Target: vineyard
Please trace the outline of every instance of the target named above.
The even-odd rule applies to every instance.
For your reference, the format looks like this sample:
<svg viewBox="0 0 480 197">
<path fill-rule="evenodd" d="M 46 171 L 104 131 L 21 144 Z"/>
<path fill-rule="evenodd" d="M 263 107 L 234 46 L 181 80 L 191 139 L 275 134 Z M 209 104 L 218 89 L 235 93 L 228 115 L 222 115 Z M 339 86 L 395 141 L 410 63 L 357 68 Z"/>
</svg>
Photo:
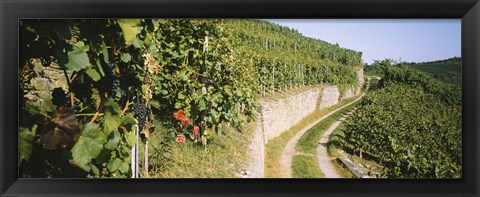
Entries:
<svg viewBox="0 0 480 197">
<path fill-rule="evenodd" d="M 348 152 L 368 158 L 377 162 L 385 167 L 382 176 L 392 178 L 460 178 L 462 172 L 461 141 L 462 137 L 461 112 L 461 87 L 457 84 L 452 84 L 441 82 L 429 74 L 418 71 L 406 65 L 392 65 L 390 61 L 385 60 L 376 62 L 384 77 L 380 82 L 377 90 L 367 95 L 358 106 L 358 111 L 347 120 L 341 132 L 343 140 L 339 146 Z"/>
<path fill-rule="evenodd" d="M 359 69 L 362 66 L 361 53 L 330 44 L 323 41 L 303 36 L 296 30 L 274 25 L 264 21 L 254 20 L 243 21 L 237 20 L 226 21 L 226 28 L 231 29 L 234 33 L 233 39 L 235 44 L 239 46 L 236 50 L 237 55 L 242 62 L 242 65 L 253 65 L 256 72 L 259 85 L 259 90 L 264 96 L 265 92 L 291 88 L 306 85 L 322 83 L 335 84 L 351 84 L 356 83 L 356 77 L 354 71 Z"/>
<path fill-rule="evenodd" d="M 95 178 L 118 177 L 131 177 L 132 150 L 140 143 L 145 160 L 143 177 L 149 177 L 150 170 L 164 169 L 168 163 L 176 163 L 171 156 L 190 152 L 192 157 L 198 157 L 208 161 L 217 159 L 212 152 L 206 153 L 210 147 L 225 147 L 223 135 L 236 136 L 246 130 L 245 123 L 256 120 L 259 97 L 280 91 L 308 85 L 323 84 L 345 85 L 358 83 L 355 73 L 362 66 L 361 53 L 319 40 L 305 37 L 295 30 L 258 20 L 133 19 L 79 20 L 20 20 L 20 48 L 19 83 L 20 94 L 19 164 L 21 177 L 86 177 Z M 32 86 L 42 86 L 32 82 L 42 77 L 41 81 L 53 84 L 45 88 L 46 94 L 32 93 Z M 444 94 L 435 86 L 430 89 L 433 94 Z M 233 144 L 244 139 L 230 137 L 228 141 Z M 455 102 L 446 94 L 444 100 Z"/>
<path fill-rule="evenodd" d="M 302 177 L 318 177 L 323 174 L 315 166 L 301 166 L 317 162 L 311 156 L 317 153 L 318 139 L 326 137 L 321 133 L 353 106 L 334 113 L 329 111 L 339 109 L 351 98 L 357 98 L 355 109 L 334 134 L 336 139 L 327 143 L 353 155 L 375 162 L 384 167 L 380 176 L 391 178 L 460 178 L 462 173 L 461 76 L 459 70 L 460 58 L 424 63 L 397 63 L 388 59 L 366 66 L 367 74 L 381 76 L 381 80 L 363 98 L 357 88 L 362 85 L 363 71 L 362 53 L 304 36 L 296 30 L 259 20 L 208 19 L 78 19 L 74 20 L 20 20 L 19 111 L 19 160 L 20 176 L 28 178 L 60 177 L 101 178 L 144 178 L 235 177 L 248 176 L 248 172 L 241 172 L 245 166 L 253 136 L 260 136 L 257 140 L 262 148 L 260 163 L 270 168 L 259 173 L 268 177 L 281 174 L 283 166 L 300 166 Z M 264 106 L 267 101 L 280 103 L 278 98 L 285 99 L 277 113 L 295 112 L 300 119 L 288 122 L 286 117 L 274 119 L 273 109 Z M 308 131 L 303 127 L 323 118 L 326 120 L 304 135 L 299 130 Z M 279 121 L 287 122 L 290 128 L 262 126 L 269 117 L 269 125 Z M 298 103 L 311 106 L 299 112 L 294 110 Z M 278 162 L 280 158 L 293 159 L 294 164 Z M 322 102 L 329 103 L 330 108 L 322 109 Z M 263 139 L 267 132 L 272 139 Z M 263 131 L 266 127 L 278 131 Z"/>
</svg>

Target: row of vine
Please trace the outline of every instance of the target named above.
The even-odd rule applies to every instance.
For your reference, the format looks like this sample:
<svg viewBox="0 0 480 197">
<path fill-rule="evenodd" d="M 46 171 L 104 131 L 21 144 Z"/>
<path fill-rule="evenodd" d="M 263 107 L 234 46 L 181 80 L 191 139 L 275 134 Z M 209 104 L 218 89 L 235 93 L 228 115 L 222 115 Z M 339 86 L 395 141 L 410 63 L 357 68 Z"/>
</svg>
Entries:
<svg viewBox="0 0 480 197">
<path fill-rule="evenodd" d="M 36 107 L 22 97 L 20 128 L 20 164 L 26 168 L 34 168 L 38 163 L 28 162 L 34 150 L 41 149 L 49 153 L 54 152 L 63 162 L 67 161 L 83 170 L 82 176 L 97 177 L 126 177 L 130 175 L 131 149 L 139 139 L 133 132 L 138 128 L 141 132 L 141 140 L 146 141 L 156 129 L 152 119 L 158 118 L 171 123 L 172 127 L 169 131 L 177 143 L 183 144 L 187 138 L 205 146 L 222 123 L 228 123 L 241 130 L 240 115 L 244 113 L 250 120 L 255 119 L 257 99 L 264 88 L 271 87 L 275 90 L 301 84 L 332 83 L 355 83 L 354 67 L 359 64 L 361 54 L 316 40 L 303 38 L 300 34 L 262 22 L 251 20 L 145 19 L 124 19 L 32 20 L 20 20 L 20 76 L 21 84 L 28 83 L 30 79 L 22 74 L 34 71 L 33 59 L 39 59 L 43 66 L 59 70 L 66 78 L 68 89 L 57 87 L 52 90 L 51 97 L 46 98 L 52 105 L 46 108 Z M 271 51 L 255 45 L 250 46 L 241 36 L 245 29 L 252 37 L 257 36 L 255 23 L 262 23 L 271 28 L 263 30 L 263 35 L 272 37 L 272 46 L 267 44 Z M 64 171 L 53 164 L 46 162 L 58 176 Z M 269 80 L 272 75 L 277 75 L 277 80 Z M 278 33 L 284 35 L 279 39 L 274 39 Z"/>
<path fill-rule="evenodd" d="M 461 144 L 462 133 L 461 116 L 461 87 L 442 82 L 427 74 L 404 65 L 392 65 L 387 61 L 380 61 L 375 63 L 382 68 L 384 77 L 380 83 L 380 89 L 373 91 L 363 99 L 357 111 L 345 122 L 343 147 L 348 150 L 352 149 L 356 152 L 362 152 L 371 156 L 386 167 L 383 176 L 391 178 L 461 178 L 462 167 Z"/>
</svg>

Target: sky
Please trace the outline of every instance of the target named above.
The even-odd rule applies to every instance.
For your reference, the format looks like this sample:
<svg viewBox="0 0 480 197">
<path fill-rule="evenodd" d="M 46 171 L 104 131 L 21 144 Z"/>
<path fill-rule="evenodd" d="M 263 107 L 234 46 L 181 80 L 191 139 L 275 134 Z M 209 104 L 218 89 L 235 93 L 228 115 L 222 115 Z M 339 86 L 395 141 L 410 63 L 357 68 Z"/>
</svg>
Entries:
<svg viewBox="0 0 480 197">
<path fill-rule="evenodd" d="M 461 19 L 345 19 L 264 19 L 270 22 L 296 29 L 305 36 L 316 38 L 326 41 L 333 44 L 338 43 L 341 47 L 363 52 L 362 58 L 364 62 L 370 64 L 375 60 L 389 59 L 398 60 L 405 62 L 423 62 L 444 59 L 461 56 Z"/>
</svg>

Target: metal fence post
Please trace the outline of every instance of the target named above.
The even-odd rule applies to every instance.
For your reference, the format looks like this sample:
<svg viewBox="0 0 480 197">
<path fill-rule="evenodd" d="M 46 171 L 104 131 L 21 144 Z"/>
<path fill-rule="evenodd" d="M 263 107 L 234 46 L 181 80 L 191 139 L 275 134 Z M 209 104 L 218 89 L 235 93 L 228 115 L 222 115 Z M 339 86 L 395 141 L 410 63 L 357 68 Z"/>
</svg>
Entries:
<svg viewBox="0 0 480 197">
<path fill-rule="evenodd" d="M 132 175 L 131 178 L 139 178 L 138 167 L 139 169 L 138 158 L 138 145 L 139 133 L 139 129 L 138 125 L 135 125 L 135 128 L 134 133 L 137 138 L 137 142 L 136 142 L 134 147 L 132 147 L 131 162 Z"/>
</svg>

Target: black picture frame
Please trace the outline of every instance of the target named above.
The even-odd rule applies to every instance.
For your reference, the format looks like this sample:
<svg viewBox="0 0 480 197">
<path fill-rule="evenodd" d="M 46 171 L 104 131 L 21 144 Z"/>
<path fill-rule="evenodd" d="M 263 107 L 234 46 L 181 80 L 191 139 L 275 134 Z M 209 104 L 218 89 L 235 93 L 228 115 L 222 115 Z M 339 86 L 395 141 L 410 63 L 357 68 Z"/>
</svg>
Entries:
<svg viewBox="0 0 480 197">
<path fill-rule="evenodd" d="M 0 0 L 0 25 L 1 60 L 0 73 L 0 196 L 188 196 L 192 195 L 213 196 L 446 196 L 479 196 L 480 192 L 479 119 L 480 107 L 479 103 L 480 97 L 479 85 L 480 71 L 480 0 L 303 0 L 299 1 L 291 0 L 165 0 L 157 1 L 143 0 L 139 1 L 131 0 L 116 1 L 100 0 L 40 0 L 36 1 L 26 0 Z M 159 17 L 218 18 L 420 18 L 457 18 L 462 20 L 462 82 L 463 168 L 462 179 L 433 180 L 419 179 L 302 179 L 141 179 L 137 180 L 117 179 L 19 179 L 17 175 L 17 165 L 18 155 L 17 151 L 18 117 L 18 19 L 23 18 L 156 18 Z"/>
</svg>

